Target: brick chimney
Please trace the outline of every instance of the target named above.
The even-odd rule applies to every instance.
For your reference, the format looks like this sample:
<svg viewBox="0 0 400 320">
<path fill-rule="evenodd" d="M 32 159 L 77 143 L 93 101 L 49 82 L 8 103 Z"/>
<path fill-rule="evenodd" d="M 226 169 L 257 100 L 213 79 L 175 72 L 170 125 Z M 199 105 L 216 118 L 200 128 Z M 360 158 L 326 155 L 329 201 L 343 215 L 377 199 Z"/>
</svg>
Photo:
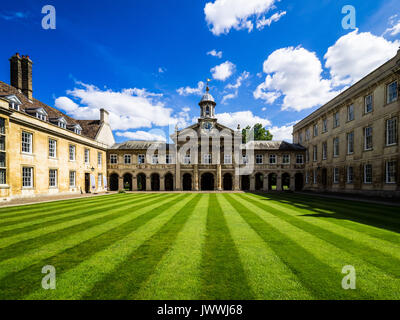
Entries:
<svg viewBox="0 0 400 320">
<path fill-rule="evenodd" d="M 23 93 L 28 99 L 32 100 L 32 91 L 33 93 L 32 86 L 32 66 L 33 62 L 30 60 L 29 56 L 22 56 L 21 62 L 22 76 L 22 91 Z"/>
<path fill-rule="evenodd" d="M 104 108 L 100 109 L 100 121 L 103 123 L 109 124 L 109 114 L 107 110 L 103 109 Z"/>
<path fill-rule="evenodd" d="M 9 59 L 10 63 L 10 84 L 17 89 L 22 90 L 22 75 L 21 58 L 19 54 L 20 53 L 17 53 L 14 55 Z"/>
</svg>

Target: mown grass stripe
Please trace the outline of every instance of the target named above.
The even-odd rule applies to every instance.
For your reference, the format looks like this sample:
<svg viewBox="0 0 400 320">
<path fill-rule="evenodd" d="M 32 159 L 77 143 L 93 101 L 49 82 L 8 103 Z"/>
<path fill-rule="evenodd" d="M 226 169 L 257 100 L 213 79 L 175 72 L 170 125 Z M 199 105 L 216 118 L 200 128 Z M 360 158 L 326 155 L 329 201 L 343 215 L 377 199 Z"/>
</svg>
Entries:
<svg viewBox="0 0 400 320">
<path fill-rule="evenodd" d="M 88 295 L 84 295 L 84 299 L 133 299 L 135 295 L 139 290 L 142 284 L 149 278 L 164 255 L 171 247 L 175 241 L 177 235 L 189 218 L 200 199 L 202 195 L 196 195 L 180 210 L 174 214 L 172 218 L 167 223 L 162 226 L 160 230 L 147 240 L 138 248 L 134 251 L 130 257 L 117 267 L 118 272 L 110 274 L 101 281 L 97 282 Z"/>
<path fill-rule="evenodd" d="M 117 206 L 114 204 L 103 206 L 101 208 L 102 212 L 98 212 L 100 208 L 96 208 L 87 212 L 87 217 L 82 218 L 72 221 L 42 229 L 31 231 L 18 235 L 0 240 L 0 261 L 6 259 L 17 256 L 31 250 L 66 236 L 83 231 L 92 226 L 98 225 L 109 221 L 127 213 L 120 209 L 125 205 L 130 203 L 129 199 L 119 202 Z M 156 197 L 150 197 L 138 203 L 132 207 L 132 210 L 139 209 L 144 205 L 156 203 L 160 200 Z"/>
<path fill-rule="evenodd" d="M 25 269 L 15 272 L 0 280 L 0 286 L 3 290 L 0 294 L 0 299 L 8 299 L 15 298 L 19 299 L 27 295 L 36 289 L 35 284 L 39 283 L 43 275 L 37 272 L 45 265 L 53 265 L 56 269 L 59 275 L 76 266 L 84 260 L 89 258 L 97 252 L 105 249 L 109 246 L 125 237 L 127 235 L 156 217 L 169 208 L 173 202 L 185 196 L 181 195 L 174 198 L 170 198 L 165 202 L 152 208 L 148 213 L 140 215 L 124 223 L 97 235 L 72 247 L 60 252 L 56 255 L 39 261 Z"/>
<path fill-rule="evenodd" d="M 345 237 L 329 230 L 313 224 L 312 221 L 305 221 L 296 216 L 284 212 L 285 208 L 282 208 L 280 204 L 269 203 L 265 201 L 261 203 L 253 197 L 243 195 L 239 195 L 248 201 L 252 201 L 253 204 L 260 208 L 302 230 L 311 234 L 316 237 L 333 245 L 340 249 L 358 257 L 382 270 L 383 271 L 392 275 L 395 277 L 400 277 L 400 260 L 391 255 L 385 253 L 363 244 L 359 241 L 354 241 L 349 237 Z"/>
<path fill-rule="evenodd" d="M 342 275 L 339 270 L 335 270 L 329 265 L 321 261 L 311 253 L 291 239 L 288 235 L 278 229 L 270 223 L 258 216 L 246 202 L 240 202 L 232 197 L 231 195 L 227 195 L 227 199 L 236 209 L 242 217 L 274 251 L 279 257 L 298 278 L 301 282 L 303 286 L 309 289 L 317 299 L 341 299 L 364 298 L 374 298 L 359 290 L 343 290 L 341 287 Z"/>
<path fill-rule="evenodd" d="M 143 299 L 168 300 L 172 299 L 181 300 L 194 300 L 199 298 L 201 291 L 202 284 L 200 280 L 201 271 L 200 269 L 202 248 L 205 240 L 207 214 L 208 208 L 208 194 L 202 194 L 202 197 L 194 209 L 194 214 L 191 215 L 182 229 L 178 234 L 175 242 L 171 249 L 166 253 L 154 272 L 146 283 L 144 283 L 136 295 L 138 299 Z"/>
<path fill-rule="evenodd" d="M 32 218 L 33 221 L 31 221 L 10 225 L 6 227 L 0 228 L 0 239 L 11 236 L 42 228 L 44 228 L 61 223 L 65 221 L 72 221 L 79 218 L 87 215 L 87 210 L 91 208 L 99 208 L 98 204 L 93 204 L 89 206 L 85 206 L 85 211 L 79 210 L 74 210 L 72 207 L 71 210 L 66 210 L 57 214 L 53 214 L 49 217 L 41 218 Z M 119 199 L 108 202 L 107 205 L 112 203 L 117 204 L 122 203 Z M 130 201 L 130 203 L 139 201 L 143 198 L 135 198 Z M 93 211 L 91 212 L 95 213 L 98 211 Z"/>
<path fill-rule="evenodd" d="M 87 208 L 94 208 L 100 204 L 104 204 L 106 201 L 93 201 L 95 202 L 86 203 L 85 205 L 65 206 L 63 205 L 58 208 L 54 208 L 51 210 L 43 209 L 38 212 L 27 215 L 20 216 L 18 215 L 11 218 L 1 218 L 0 228 L 2 229 L 5 227 L 16 225 L 33 221 L 35 221 L 38 219 L 55 217 L 64 214 L 74 212 L 84 207 Z M 123 198 L 119 197 L 111 197 L 107 199 L 106 203 L 116 203 L 119 201 L 124 201 L 124 199 L 133 199 L 128 196 Z M 136 200 L 141 198 L 135 197 Z"/>
<path fill-rule="evenodd" d="M 11 207 L 6 207 L 0 208 L 0 219 L 2 220 L 6 218 L 19 217 L 30 215 L 33 213 L 39 213 L 45 211 L 67 207 L 83 206 L 95 202 L 102 202 L 106 201 L 108 197 L 113 198 L 121 197 L 120 198 L 131 196 L 130 194 L 113 194 L 109 195 L 90 197 L 78 198 L 74 200 L 59 200 L 50 202 L 34 204 L 21 206 Z"/>
<path fill-rule="evenodd" d="M 84 260 L 80 264 L 58 276 L 57 281 L 57 290 L 41 290 L 40 288 L 35 292 L 23 298 L 26 299 L 81 299 L 86 295 L 90 294 L 91 290 L 98 282 L 103 280 L 112 273 L 118 272 L 118 266 L 122 264 L 125 260 L 130 258 L 133 252 L 152 236 L 158 232 L 172 217 L 192 199 L 194 195 L 186 194 L 176 201 L 176 197 L 172 204 L 170 203 L 168 209 L 164 211 L 154 219 L 150 220 L 144 225 L 133 231 L 124 238 L 114 243 L 105 249 Z M 151 213 L 155 206 L 146 211 Z"/>
<path fill-rule="evenodd" d="M 228 229 L 224 215 L 220 206 L 216 199 L 216 194 L 211 194 L 209 198 L 207 221 L 207 234 L 202 257 L 202 274 L 203 288 L 200 299 L 232 300 L 243 299 L 253 299 L 254 295 L 249 285 L 245 272 L 241 263 L 238 251 Z"/>
<path fill-rule="evenodd" d="M 297 277 L 275 253 L 271 248 L 247 223 L 240 215 L 235 207 L 231 205 L 227 198 L 226 194 L 217 196 L 220 206 L 224 209 L 224 213 L 227 224 L 238 251 L 249 282 L 256 299 L 270 300 L 271 299 L 314 299 L 312 293 L 305 287 L 302 284 Z"/>
</svg>

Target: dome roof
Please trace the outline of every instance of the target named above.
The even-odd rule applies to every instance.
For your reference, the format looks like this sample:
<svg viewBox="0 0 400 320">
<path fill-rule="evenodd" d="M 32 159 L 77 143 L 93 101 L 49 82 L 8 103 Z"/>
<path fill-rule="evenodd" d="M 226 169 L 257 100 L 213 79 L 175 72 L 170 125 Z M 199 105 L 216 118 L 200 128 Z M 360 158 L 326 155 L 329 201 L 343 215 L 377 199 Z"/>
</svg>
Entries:
<svg viewBox="0 0 400 320">
<path fill-rule="evenodd" d="M 208 93 L 205 93 L 201 99 L 200 103 L 201 102 L 215 102 L 215 101 L 213 97 L 210 93 L 206 92 Z"/>
</svg>

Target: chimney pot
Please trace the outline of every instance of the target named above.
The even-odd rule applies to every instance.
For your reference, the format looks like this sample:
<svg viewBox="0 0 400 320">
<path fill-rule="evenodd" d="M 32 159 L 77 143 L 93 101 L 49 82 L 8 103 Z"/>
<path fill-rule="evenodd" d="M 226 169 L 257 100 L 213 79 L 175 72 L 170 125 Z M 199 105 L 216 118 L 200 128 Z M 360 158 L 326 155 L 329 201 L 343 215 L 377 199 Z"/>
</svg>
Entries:
<svg viewBox="0 0 400 320">
<path fill-rule="evenodd" d="M 109 124 L 109 115 L 108 111 L 103 108 L 101 109 L 100 110 L 100 121 L 103 123 Z"/>
</svg>

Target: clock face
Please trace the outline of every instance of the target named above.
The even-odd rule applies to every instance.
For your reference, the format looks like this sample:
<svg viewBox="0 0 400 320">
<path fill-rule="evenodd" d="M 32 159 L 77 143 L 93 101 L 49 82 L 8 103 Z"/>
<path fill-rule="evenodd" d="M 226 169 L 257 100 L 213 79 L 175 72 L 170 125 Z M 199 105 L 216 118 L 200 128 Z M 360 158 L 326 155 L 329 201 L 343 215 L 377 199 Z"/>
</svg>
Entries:
<svg viewBox="0 0 400 320">
<path fill-rule="evenodd" d="M 207 121 L 208 122 L 204 122 L 203 125 L 203 129 L 208 130 L 208 131 L 212 129 L 213 125 L 212 123 Z"/>
</svg>

